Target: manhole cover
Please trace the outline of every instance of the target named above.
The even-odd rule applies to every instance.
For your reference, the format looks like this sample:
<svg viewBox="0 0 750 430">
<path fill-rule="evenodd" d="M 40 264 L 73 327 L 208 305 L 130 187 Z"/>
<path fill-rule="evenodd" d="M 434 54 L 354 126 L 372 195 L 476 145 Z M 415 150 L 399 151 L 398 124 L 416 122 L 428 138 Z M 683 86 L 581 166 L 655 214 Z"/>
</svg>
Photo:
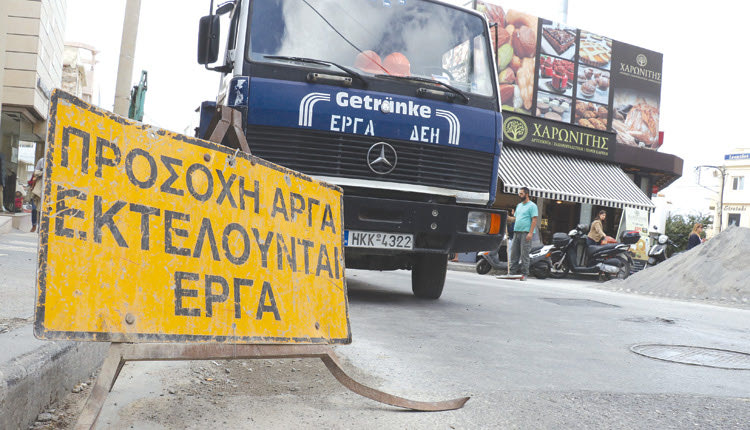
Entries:
<svg viewBox="0 0 750 430">
<path fill-rule="evenodd" d="M 656 359 L 678 363 L 735 370 L 750 370 L 750 354 L 741 352 L 702 347 L 678 345 L 640 344 L 631 347 L 631 351 L 644 356 Z"/>
<path fill-rule="evenodd" d="M 563 298 L 543 298 L 543 300 L 563 306 L 579 306 L 598 307 L 619 308 L 619 306 L 610 304 L 587 299 Z"/>
</svg>

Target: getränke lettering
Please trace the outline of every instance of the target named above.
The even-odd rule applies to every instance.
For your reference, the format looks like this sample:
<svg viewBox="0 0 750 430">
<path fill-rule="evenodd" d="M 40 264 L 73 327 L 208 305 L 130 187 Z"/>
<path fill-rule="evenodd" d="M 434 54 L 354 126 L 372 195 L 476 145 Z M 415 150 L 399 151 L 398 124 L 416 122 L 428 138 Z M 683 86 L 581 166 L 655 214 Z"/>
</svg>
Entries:
<svg viewBox="0 0 750 430">
<path fill-rule="evenodd" d="M 301 237 L 232 222 L 193 216 L 188 213 L 122 200 L 111 201 L 110 196 L 90 195 L 84 191 L 59 185 L 52 190 L 55 203 L 51 232 L 57 236 L 109 245 L 162 253 L 196 259 L 210 258 L 216 261 L 227 261 L 236 266 L 246 265 L 338 279 L 342 276 L 338 248 Z M 260 214 L 264 193 L 273 193 L 273 199 L 266 217 L 277 225 L 281 222 L 300 222 L 308 229 L 337 234 L 331 205 L 317 199 L 274 186 L 264 188 L 260 181 L 235 173 L 228 174 L 199 163 L 187 165 L 182 160 L 162 155 L 156 158 L 144 149 L 134 148 L 125 153 L 115 144 L 73 127 L 64 127 L 62 134 L 60 166 L 71 169 L 71 151 L 80 151 L 80 173 L 102 178 L 105 170 L 123 167 L 129 182 L 138 188 L 178 196 L 188 196 L 198 202 Z M 227 302 L 231 289 L 235 310 L 235 318 L 240 318 L 241 291 L 254 285 L 260 290 L 255 318 L 260 320 L 266 312 L 280 320 L 277 301 L 270 282 L 239 278 L 229 279 L 216 275 L 177 271 L 174 276 L 175 315 L 198 317 L 202 315 L 212 317 L 213 304 Z M 183 297 L 198 297 L 198 283 L 203 278 L 205 310 L 183 306 Z M 87 230 L 74 229 L 72 218 L 94 220 Z M 163 249 L 153 249 L 154 234 L 163 235 Z M 124 225 L 136 225 L 140 228 L 120 229 Z M 135 170 L 136 163 L 147 168 Z"/>
</svg>

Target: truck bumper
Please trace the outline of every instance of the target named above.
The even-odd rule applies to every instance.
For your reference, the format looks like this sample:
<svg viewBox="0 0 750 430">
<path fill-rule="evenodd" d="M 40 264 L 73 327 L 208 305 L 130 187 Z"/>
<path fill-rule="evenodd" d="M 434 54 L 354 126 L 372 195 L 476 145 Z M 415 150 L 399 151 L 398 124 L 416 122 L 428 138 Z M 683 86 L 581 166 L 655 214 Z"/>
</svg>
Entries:
<svg viewBox="0 0 750 430">
<path fill-rule="evenodd" d="M 462 206 L 355 196 L 348 196 L 344 194 L 344 223 L 347 230 L 414 234 L 414 250 L 375 249 L 346 247 L 348 261 L 350 256 L 366 254 L 373 255 L 385 255 L 439 253 L 445 254 L 496 249 L 501 243 L 505 230 L 507 215 L 505 211 L 491 209 Z M 500 234 L 479 234 L 466 232 L 467 214 L 471 211 L 476 211 L 500 214 L 501 218 Z"/>
</svg>

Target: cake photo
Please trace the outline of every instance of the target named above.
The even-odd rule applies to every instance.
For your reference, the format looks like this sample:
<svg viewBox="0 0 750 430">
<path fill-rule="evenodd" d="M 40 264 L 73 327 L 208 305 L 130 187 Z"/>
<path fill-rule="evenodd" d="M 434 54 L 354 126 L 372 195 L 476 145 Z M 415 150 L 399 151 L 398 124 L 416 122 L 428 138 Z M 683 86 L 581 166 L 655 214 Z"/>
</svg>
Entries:
<svg viewBox="0 0 750 430">
<path fill-rule="evenodd" d="M 572 112 L 572 99 L 568 97 L 539 91 L 537 95 L 536 106 L 536 116 L 548 119 L 570 123 Z"/>
<path fill-rule="evenodd" d="M 538 84 L 541 90 L 572 96 L 572 93 L 575 80 L 575 64 L 571 61 L 561 59 L 546 55 L 540 55 L 539 79 Z"/>
<path fill-rule="evenodd" d="M 593 66 L 599 68 L 608 70 L 610 67 L 612 51 L 612 44 L 611 40 L 585 31 L 581 31 L 579 51 L 579 62 L 585 65 Z"/>
<path fill-rule="evenodd" d="M 578 69 L 577 82 L 578 86 L 576 96 L 580 99 L 584 99 L 598 103 L 608 105 L 610 94 L 610 72 L 592 67 L 587 67 L 579 65 Z"/>
<path fill-rule="evenodd" d="M 541 52 L 545 54 L 556 56 L 564 59 L 573 60 L 576 52 L 576 29 L 560 23 L 554 23 L 550 21 L 543 20 L 541 47 Z"/>
</svg>

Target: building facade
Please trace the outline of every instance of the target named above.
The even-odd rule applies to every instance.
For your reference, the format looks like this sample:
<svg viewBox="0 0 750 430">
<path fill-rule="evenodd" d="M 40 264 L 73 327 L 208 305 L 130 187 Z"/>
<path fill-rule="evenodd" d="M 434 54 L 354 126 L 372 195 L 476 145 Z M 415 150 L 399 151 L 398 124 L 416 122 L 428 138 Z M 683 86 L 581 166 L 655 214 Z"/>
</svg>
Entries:
<svg viewBox="0 0 750 430">
<path fill-rule="evenodd" d="M 663 55 L 649 49 L 503 6 L 503 0 L 472 0 L 466 4 L 483 13 L 490 23 L 490 34 L 496 53 L 500 97 L 503 113 L 503 145 L 498 170 L 499 182 L 494 207 L 510 210 L 518 203 L 517 191 L 527 186 L 539 209 L 539 231 L 534 235 L 544 243 L 550 243 L 554 232 L 567 232 L 579 224 L 589 225 L 600 210 L 607 212 L 604 232 L 617 239 L 624 230 L 639 230 L 642 239 L 632 248 L 634 260 L 645 260 L 650 237 L 655 229 L 650 216 L 657 208 L 650 198 L 682 175 L 683 159 L 658 151 L 664 142 L 659 127 Z"/>
<path fill-rule="evenodd" d="M 715 220 L 721 219 L 720 224 L 714 221 L 714 228 L 715 232 L 726 229 L 728 226 L 733 225 L 740 227 L 750 228 L 750 183 L 746 183 L 750 178 L 750 148 L 737 148 L 724 156 L 724 164 L 726 175 L 724 180 L 723 203 L 720 208 L 716 201 Z"/>
<path fill-rule="evenodd" d="M 48 107 L 51 90 L 61 85 L 67 0 L 1 0 L 0 5 L 0 20 L 4 21 L 0 28 L 0 80 L 2 87 L 0 91 L 0 183 L 3 187 L 2 202 L 5 209 L 12 209 L 16 191 L 26 192 L 24 186 L 32 175 L 35 161 L 42 157 L 46 136 Z"/>
<path fill-rule="evenodd" d="M 91 104 L 96 104 L 93 99 L 94 73 L 97 61 L 95 56 L 99 53 L 94 47 L 86 44 L 74 42 L 66 42 L 64 49 L 62 77 L 61 89 Z"/>
</svg>

